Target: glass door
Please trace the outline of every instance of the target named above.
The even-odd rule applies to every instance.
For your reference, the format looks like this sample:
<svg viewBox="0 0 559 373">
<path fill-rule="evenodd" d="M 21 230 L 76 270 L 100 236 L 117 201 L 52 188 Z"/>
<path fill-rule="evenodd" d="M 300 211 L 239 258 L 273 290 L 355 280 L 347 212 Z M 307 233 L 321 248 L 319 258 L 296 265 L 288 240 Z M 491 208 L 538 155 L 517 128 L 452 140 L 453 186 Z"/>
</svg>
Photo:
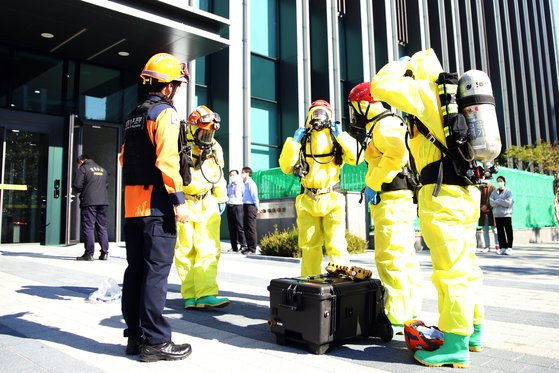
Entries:
<svg viewBox="0 0 559 373">
<path fill-rule="evenodd" d="M 16 243 L 45 242 L 46 207 L 48 166 L 48 134 L 13 129 L 2 129 L 4 160 L 2 171 L 2 206 L 1 243 Z"/>
<path fill-rule="evenodd" d="M 119 197 L 121 193 L 118 160 L 119 130 L 117 126 L 102 122 L 83 121 L 72 114 L 69 121 L 68 145 L 69 155 L 67 162 L 67 168 L 68 172 L 67 179 L 68 184 L 67 188 L 68 192 L 66 209 L 67 217 L 66 244 L 74 244 L 80 242 L 80 219 L 79 200 L 77 195 L 70 186 L 76 171 L 76 160 L 78 156 L 84 154 L 101 166 L 106 169 L 108 176 L 108 199 L 107 226 L 109 241 L 120 241 L 121 237 L 120 230 L 120 207 L 121 201 Z"/>
<path fill-rule="evenodd" d="M 72 187 L 72 182 L 75 175 L 77 157 L 82 153 L 82 138 L 83 132 L 81 123 L 75 115 L 70 115 L 68 119 L 68 150 L 66 186 L 66 219 L 65 244 L 67 245 L 79 243 L 80 239 L 80 217 L 79 202 L 76 194 Z"/>
</svg>

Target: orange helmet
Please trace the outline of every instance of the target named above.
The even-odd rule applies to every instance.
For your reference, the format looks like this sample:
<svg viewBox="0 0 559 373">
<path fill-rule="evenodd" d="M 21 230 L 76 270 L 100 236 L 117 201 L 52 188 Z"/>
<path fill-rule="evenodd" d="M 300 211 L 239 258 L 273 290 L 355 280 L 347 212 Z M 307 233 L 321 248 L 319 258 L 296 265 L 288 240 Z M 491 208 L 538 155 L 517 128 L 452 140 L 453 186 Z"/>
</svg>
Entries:
<svg viewBox="0 0 559 373">
<path fill-rule="evenodd" d="M 432 351 L 438 349 L 444 342 L 444 334 L 440 329 L 435 326 L 426 326 L 421 320 L 409 320 L 404 323 L 404 334 L 407 347 L 414 352 L 418 350 L 423 350 Z"/>
<path fill-rule="evenodd" d="M 140 75 L 144 81 L 154 79 L 158 82 L 163 83 L 168 83 L 174 81 L 185 82 L 186 84 L 189 80 L 189 74 L 185 63 L 181 63 L 175 56 L 167 53 L 158 53 L 151 57 L 146 64 Z"/>
<path fill-rule="evenodd" d="M 200 105 L 190 115 L 187 122 L 188 125 L 195 141 L 199 146 L 207 145 L 211 145 L 213 141 L 213 135 L 220 127 L 221 118 L 220 118 L 219 114 L 214 112 L 205 105 Z"/>
</svg>

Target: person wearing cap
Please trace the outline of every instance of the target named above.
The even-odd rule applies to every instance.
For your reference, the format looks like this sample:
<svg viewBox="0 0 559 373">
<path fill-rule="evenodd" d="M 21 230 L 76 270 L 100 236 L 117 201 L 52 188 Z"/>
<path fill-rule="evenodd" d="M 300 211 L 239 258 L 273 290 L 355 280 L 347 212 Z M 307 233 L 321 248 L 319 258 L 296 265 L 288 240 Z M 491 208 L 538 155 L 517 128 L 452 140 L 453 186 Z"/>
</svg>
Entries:
<svg viewBox="0 0 559 373">
<path fill-rule="evenodd" d="M 298 245 L 302 249 L 301 272 L 303 277 L 322 273 L 321 263 L 323 258 L 322 249 L 323 245 L 331 262 L 342 265 L 348 265 L 349 259 L 345 235 L 346 227 L 345 200 L 343 195 L 339 193 L 340 171 L 344 163 L 356 165 L 356 140 L 346 132 L 342 131 L 340 123 L 332 121 L 333 113 L 330 104 L 324 100 L 315 100 L 309 107 L 304 126 L 297 129 L 292 137 L 286 138 L 279 160 L 280 169 L 287 174 L 295 174 L 300 177 L 303 192 L 296 197 L 295 205 L 297 213 Z"/>
<path fill-rule="evenodd" d="M 176 238 L 176 223 L 189 221 L 189 214 L 182 188 L 182 179 L 179 169 L 179 121 L 173 101 L 182 84 L 188 82 L 188 73 L 184 64 L 171 54 L 159 53 L 149 59 L 140 75 L 149 93 L 147 99 L 131 113 L 125 123 L 123 144 L 120 156 L 123 172 L 125 215 L 125 227 L 126 253 L 128 265 L 124 274 L 122 294 L 122 312 L 127 328 L 123 335 L 128 338 L 126 353 L 130 355 L 140 355 L 140 361 L 177 360 L 186 358 L 191 352 L 191 347 L 188 343 L 177 345 L 171 341 L 171 326 L 162 314 L 166 301 L 168 277 L 173 260 Z"/>
</svg>

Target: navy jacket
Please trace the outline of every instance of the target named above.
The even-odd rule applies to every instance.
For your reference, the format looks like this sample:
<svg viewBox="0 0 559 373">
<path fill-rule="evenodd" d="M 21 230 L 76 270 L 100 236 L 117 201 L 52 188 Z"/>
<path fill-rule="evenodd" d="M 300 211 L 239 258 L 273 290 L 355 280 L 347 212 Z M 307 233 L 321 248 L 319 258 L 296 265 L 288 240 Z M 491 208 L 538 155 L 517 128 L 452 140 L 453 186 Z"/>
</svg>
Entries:
<svg viewBox="0 0 559 373">
<path fill-rule="evenodd" d="M 84 163 L 77 169 L 72 186 L 76 192 L 80 193 L 80 207 L 85 207 L 95 205 L 108 205 L 108 196 L 107 171 L 102 167 L 98 165 L 91 159 L 86 159 Z"/>
</svg>

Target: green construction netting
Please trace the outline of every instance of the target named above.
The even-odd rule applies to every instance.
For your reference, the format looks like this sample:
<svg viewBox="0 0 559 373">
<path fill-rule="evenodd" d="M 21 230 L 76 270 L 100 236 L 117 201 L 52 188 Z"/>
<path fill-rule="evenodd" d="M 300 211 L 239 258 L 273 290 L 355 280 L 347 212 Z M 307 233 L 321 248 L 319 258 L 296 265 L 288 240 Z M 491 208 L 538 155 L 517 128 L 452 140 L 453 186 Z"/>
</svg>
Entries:
<svg viewBox="0 0 559 373">
<path fill-rule="evenodd" d="M 293 175 L 287 175 L 282 172 L 280 168 L 273 168 L 273 169 L 262 171 L 257 171 L 253 173 L 252 177 L 259 189 L 259 198 L 263 200 L 288 197 L 293 197 L 299 194 L 301 190 L 299 178 Z M 364 186 L 364 180 L 367 169 L 366 163 L 363 163 L 358 166 L 344 165 L 342 169 L 340 186 L 342 191 L 349 191 L 360 192 Z"/>
<path fill-rule="evenodd" d="M 506 185 L 511 190 L 514 201 L 512 223 L 514 228 L 539 228 L 559 225 L 555 220 L 554 215 L 554 204 L 553 177 L 546 175 L 502 167 L 501 167 L 491 182 L 496 185 L 496 177 L 503 176 L 506 180 Z"/>
<path fill-rule="evenodd" d="M 553 177 L 535 173 L 502 167 L 491 182 L 496 186 L 496 177 L 501 175 L 506 178 L 507 184 L 513 195 L 514 202 L 513 213 L 513 227 L 517 229 L 524 228 L 537 228 L 559 225 L 554 219 L 554 210 Z M 254 172 L 253 177 L 259 189 L 259 196 L 261 200 L 289 197 L 294 197 L 300 193 L 300 186 L 299 179 L 293 175 L 286 175 L 278 168 Z M 366 172 L 366 164 L 362 163 L 358 166 L 345 165 L 342 169 L 340 186 L 342 191 L 348 191 L 359 192 L 364 186 L 364 180 Z"/>
</svg>

